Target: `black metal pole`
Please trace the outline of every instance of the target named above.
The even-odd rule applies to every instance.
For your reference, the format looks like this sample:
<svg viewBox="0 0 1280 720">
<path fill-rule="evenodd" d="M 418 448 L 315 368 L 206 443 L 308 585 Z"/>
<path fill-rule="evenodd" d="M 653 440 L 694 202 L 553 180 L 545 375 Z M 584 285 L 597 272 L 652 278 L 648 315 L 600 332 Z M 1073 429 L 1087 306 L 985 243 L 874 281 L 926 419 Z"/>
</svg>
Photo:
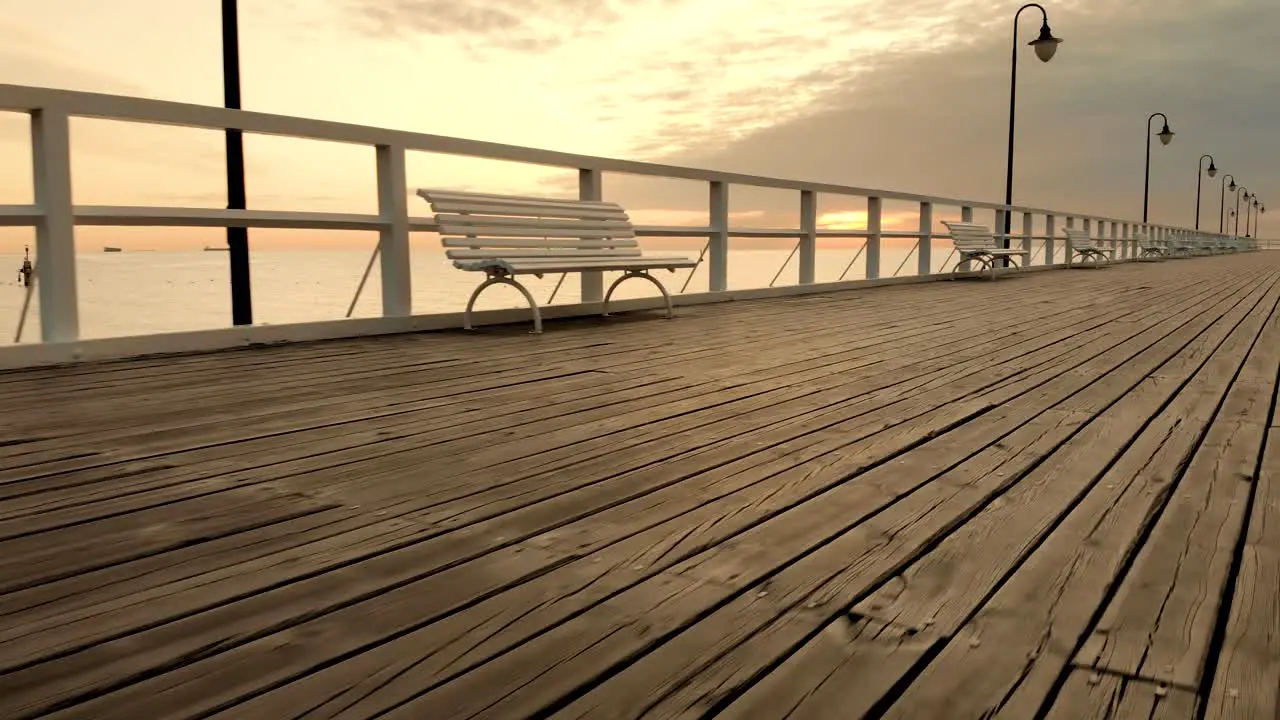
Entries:
<svg viewBox="0 0 1280 720">
<path fill-rule="evenodd" d="M 1029 3 L 1024 5 L 1015 13 L 1011 59 L 1011 75 L 1008 132 L 1005 203 L 1003 230 L 1001 245 L 1004 249 L 1010 247 L 1009 236 L 1011 229 L 1011 220 L 1012 190 L 1014 159 L 1015 120 L 1017 63 L 1018 55 L 1018 20 L 1022 11 L 1034 7 L 1040 10 L 1044 19 L 1044 24 L 1047 25 L 1047 13 L 1042 6 L 1036 3 Z M 1007 267 L 1008 263 L 1007 259 L 1002 258 L 1002 264 Z"/>
<path fill-rule="evenodd" d="M 227 227 L 233 325 L 251 325 L 253 321 L 247 227 Z M 224 106 L 229 109 L 241 109 L 241 100 L 238 37 L 238 17 L 237 0 L 222 0 L 222 48 L 224 91 Z M 225 136 L 228 209 L 246 209 L 246 200 L 244 158 L 242 135 L 239 129 L 227 129 Z"/>
<path fill-rule="evenodd" d="M 1233 233 L 1235 237 L 1239 237 L 1238 233 L 1239 209 L 1240 192 L 1243 191 L 1247 192 L 1247 188 L 1243 186 L 1238 186 L 1236 192 L 1236 202 L 1234 216 L 1234 226 Z"/>
<path fill-rule="evenodd" d="M 1148 119 L 1148 123 L 1146 127 L 1146 156 L 1144 174 L 1143 225 L 1147 223 L 1148 217 L 1150 153 L 1152 132 L 1151 131 L 1151 121 L 1157 116 L 1161 116 L 1166 124 L 1168 123 L 1167 117 L 1162 113 L 1153 113 Z"/>
<path fill-rule="evenodd" d="M 1198 231 L 1200 227 L 1201 191 L 1201 184 L 1204 171 L 1203 162 L 1204 158 L 1210 158 L 1212 168 L 1215 163 L 1211 155 L 1206 154 L 1201 156 L 1198 162 L 1197 183 L 1197 193 L 1195 217 L 1195 229 Z"/>
<path fill-rule="evenodd" d="M 1229 177 L 1234 185 L 1234 177 L 1229 174 L 1224 174 L 1222 181 L 1220 196 L 1220 221 L 1219 234 L 1223 234 L 1225 229 L 1225 189 Z"/>
</svg>

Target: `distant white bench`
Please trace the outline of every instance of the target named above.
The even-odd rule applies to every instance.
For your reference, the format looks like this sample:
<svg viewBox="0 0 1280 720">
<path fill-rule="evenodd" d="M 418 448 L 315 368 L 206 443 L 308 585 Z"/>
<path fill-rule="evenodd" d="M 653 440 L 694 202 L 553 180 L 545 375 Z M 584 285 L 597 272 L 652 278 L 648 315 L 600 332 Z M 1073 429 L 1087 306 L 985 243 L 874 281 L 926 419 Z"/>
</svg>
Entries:
<svg viewBox="0 0 1280 720">
<path fill-rule="evenodd" d="M 1072 228 L 1064 228 L 1063 232 L 1067 239 L 1072 257 L 1068 259 L 1068 265 L 1073 260 L 1075 255 L 1080 255 L 1082 260 L 1090 261 L 1095 265 L 1103 261 L 1109 262 L 1113 251 L 1109 248 L 1105 248 L 1099 245 L 1089 232 L 1082 229 Z"/>
<path fill-rule="evenodd" d="M 483 290 L 498 283 L 513 286 L 523 294 L 532 311 L 535 334 L 542 331 L 541 313 L 534 297 L 514 276 L 597 271 L 622 271 L 623 275 L 613 282 L 604 296 L 602 311 L 607 317 L 609 298 L 622 281 L 635 277 L 645 278 L 657 286 L 664 299 L 668 318 L 673 317 L 673 305 L 668 291 L 649 271 L 696 267 L 696 261 L 685 257 L 643 255 L 626 212 L 616 203 L 422 189 L 417 194 L 430 202 L 446 254 L 457 269 L 487 273 L 487 278 L 471 295 L 464 314 L 464 327 L 470 330 L 473 306 Z"/>
<path fill-rule="evenodd" d="M 1176 236 L 1166 243 L 1166 248 L 1171 255 L 1184 255 L 1189 256 L 1194 254 L 1200 249 L 1198 245 L 1189 239 L 1180 236 Z"/>
<path fill-rule="evenodd" d="M 952 270 L 954 274 L 965 261 L 976 261 L 982 265 L 981 270 L 990 270 L 994 279 L 996 260 L 1002 258 L 1012 259 L 1016 257 L 1028 255 L 1026 251 L 1020 249 L 1002 248 L 998 245 L 990 228 L 972 223 L 949 221 L 942 221 L 949 229 L 954 246 L 959 258 Z M 1016 261 L 1013 266 L 1018 267 Z"/>
<path fill-rule="evenodd" d="M 1148 236 L 1144 233 L 1136 233 L 1133 238 L 1136 242 L 1139 250 L 1138 260 L 1149 260 L 1154 258 L 1161 259 L 1167 257 L 1167 249 L 1162 245 Z"/>
</svg>

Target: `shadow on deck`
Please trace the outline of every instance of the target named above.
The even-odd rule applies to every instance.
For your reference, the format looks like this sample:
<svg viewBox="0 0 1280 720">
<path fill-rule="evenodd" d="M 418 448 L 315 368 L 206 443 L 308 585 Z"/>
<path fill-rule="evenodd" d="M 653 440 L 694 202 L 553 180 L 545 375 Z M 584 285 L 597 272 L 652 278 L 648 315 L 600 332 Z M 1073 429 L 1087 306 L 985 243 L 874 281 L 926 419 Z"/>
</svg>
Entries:
<svg viewBox="0 0 1280 720">
<path fill-rule="evenodd" d="M 0 717 L 228 718 L 822 717 L 966 718 L 1001 717 L 1275 717 L 1280 676 L 1280 490 L 1271 438 L 1280 354 L 1280 254 L 1253 254 L 1105 268 L 683 308 L 678 319 L 553 321 L 539 338 L 520 327 L 362 339 L 6 373 L 0 382 L 9 410 L 0 458 Z"/>
</svg>

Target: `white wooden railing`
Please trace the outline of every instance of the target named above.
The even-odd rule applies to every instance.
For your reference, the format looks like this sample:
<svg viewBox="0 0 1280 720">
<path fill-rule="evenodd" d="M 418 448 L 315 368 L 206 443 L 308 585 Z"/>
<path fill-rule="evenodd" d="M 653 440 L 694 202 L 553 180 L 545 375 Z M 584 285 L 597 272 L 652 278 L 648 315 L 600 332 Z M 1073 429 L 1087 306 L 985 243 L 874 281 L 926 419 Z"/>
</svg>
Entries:
<svg viewBox="0 0 1280 720">
<path fill-rule="evenodd" d="M 138 98 L 0 84 L 0 110 L 30 115 L 35 201 L 32 205 L 0 205 L 0 225 L 35 227 L 41 338 L 44 344 L 74 344 L 80 339 L 76 285 L 75 233 L 77 226 L 229 227 L 376 230 L 380 236 L 381 305 L 383 318 L 412 317 L 409 232 L 435 230 L 431 218 L 410 216 L 405 158 L 408 150 L 577 169 L 581 199 L 601 199 L 605 172 L 699 181 L 707 187 L 709 222 L 704 226 L 637 226 L 640 237 L 705 237 L 711 294 L 727 290 L 730 238 L 795 238 L 800 286 L 814 284 L 818 238 L 861 238 L 866 280 L 881 278 L 881 241 L 888 238 L 914 238 L 917 275 L 928 276 L 933 269 L 933 239 L 948 237 L 935 231 L 934 218 L 945 208 L 958 209 L 958 219 L 972 221 L 976 210 L 991 211 L 991 225 L 999 234 L 1007 211 L 1022 216 L 1009 241 L 1031 253 L 1034 241 L 1042 241 L 1042 264 L 1054 264 L 1062 219 L 1066 227 L 1080 226 L 1112 245 L 1119 260 L 1137 256 L 1133 235 L 1140 231 L 1160 240 L 1193 233 L 1189 230 L 1082 213 L 715 171 L 583 155 L 318 120 Z M 245 132 L 369 146 L 376 151 L 378 214 L 365 214 L 129 206 L 72 205 L 69 125 L 72 116 L 219 130 L 238 129 Z M 790 190 L 798 194 L 800 227 L 779 229 L 730 227 L 729 196 L 733 185 Z M 867 223 L 864 230 L 824 229 L 818 227 L 818 197 L 825 194 L 866 198 Z M 919 205 L 918 230 L 892 231 L 881 229 L 884 201 L 907 201 Z M 580 280 L 583 304 L 598 302 L 603 294 L 600 273 L 584 273 Z M 1034 217 L 1044 216 L 1044 235 L 1033 234 Z M 346 331 L 326 330 L 328 336 L 363 334 L 351 325 Z M 244 342 L 242 333 L 213 345 Z M 135 342 L 133 352 L 146 347 Z"/>
</svg>

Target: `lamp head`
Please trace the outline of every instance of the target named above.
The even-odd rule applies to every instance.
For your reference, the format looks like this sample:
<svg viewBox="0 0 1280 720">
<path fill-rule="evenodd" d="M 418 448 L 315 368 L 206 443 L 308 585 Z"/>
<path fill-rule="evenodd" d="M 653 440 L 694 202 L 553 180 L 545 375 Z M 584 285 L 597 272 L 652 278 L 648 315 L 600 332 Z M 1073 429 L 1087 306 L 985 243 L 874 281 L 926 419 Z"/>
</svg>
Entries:
<svg viewBox="0 0 1280 720">
<path fill-rule="evenodd" d="M 1166 122 L 1158 136 L 1162 144 L 1167 146 L 1171 141 L 1175 133 L 1171 130 Z"/>
<path fill-rule="evenodd" d="M 1233 192 L 1236 190 L 1237 186 L 1234 180 L 1235 179 L 1233 179 L 1228 186 L 1227 190 Z"/>
<path fill-rule="evenodd" d="M 1039 36 L 1028 44 L 1032 46 L 1038 58 L 1043 62 L 1047 62 L 1051 60 L 1055 54 L 1058 46 L 1063 40 L 1052 35 L 1049 25 L 1046 21 L 1041 27 Z"/>
<path fill-rule="evenodd" d="M 1211 158 L 1211 162 L 1206 172 L 1207 172 L 1208 177 L 1213 178 L 1217 175 L 1217 169 L 1214 164 L 1213 160 Z"/>
</svg>

